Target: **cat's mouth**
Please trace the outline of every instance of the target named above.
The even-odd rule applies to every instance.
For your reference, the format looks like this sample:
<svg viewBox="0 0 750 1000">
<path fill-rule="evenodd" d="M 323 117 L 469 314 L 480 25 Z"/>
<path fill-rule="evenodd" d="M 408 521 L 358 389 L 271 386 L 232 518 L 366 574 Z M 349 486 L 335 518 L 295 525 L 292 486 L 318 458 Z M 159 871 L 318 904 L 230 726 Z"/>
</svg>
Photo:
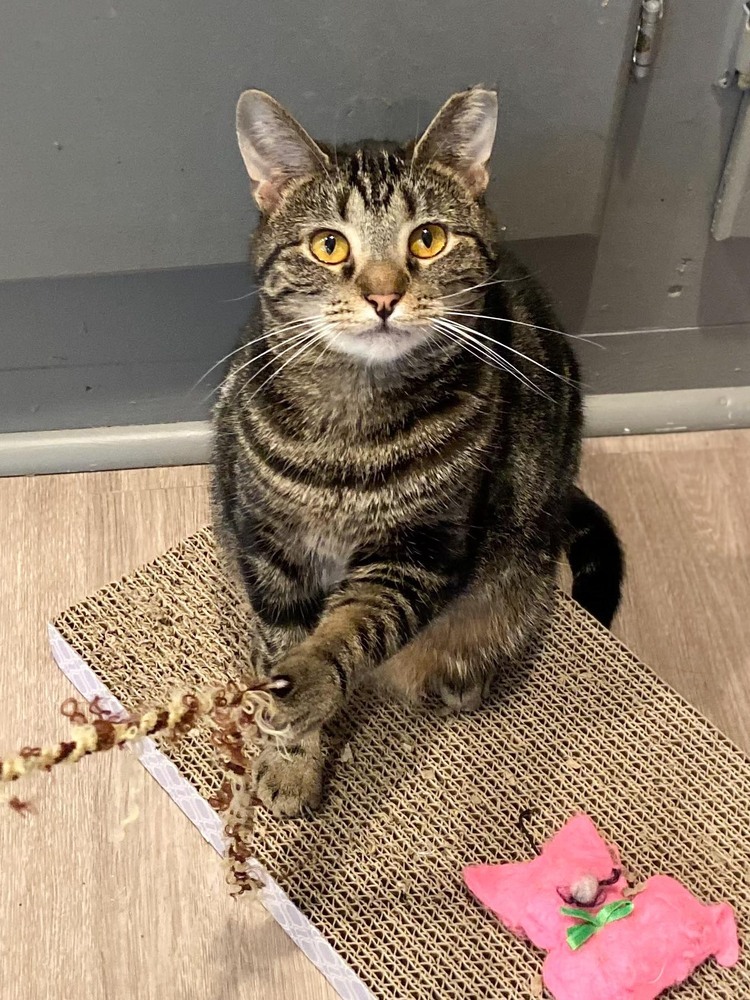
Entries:
<svg viewBox="0 0 750 1000">
<path fill-rule="evenodd" d="M 410 328 L 397 324 L 387 320 L 383 320 L 378 323 L 355 335 L 372 342 L 384 338 L 407 338 L 414 335 L 414 331 Z"/>
<path fill-rule="evenodd" d="M 413 350 L 430 336 L 431 330 L 427 324 L 406 325 L 388 318 L 366 326 L 340 331 L 333 340 L 332 346 L 342 352 L 372 362 L 384 362 L 393 360 Z"/>
</svg>

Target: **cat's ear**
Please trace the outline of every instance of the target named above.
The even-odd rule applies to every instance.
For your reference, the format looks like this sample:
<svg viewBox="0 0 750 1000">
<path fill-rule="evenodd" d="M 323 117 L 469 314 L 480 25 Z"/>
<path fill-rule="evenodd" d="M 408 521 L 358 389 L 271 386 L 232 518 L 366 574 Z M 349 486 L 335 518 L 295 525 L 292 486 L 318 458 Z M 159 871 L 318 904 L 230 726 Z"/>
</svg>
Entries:
<svg viewBox="0 0 750 1000">
<path fill-rule="evenodd" d="M 454 95 L 444 104 L 416 145 L 414 152 L 414 164 L 425 165 L 430 162 L 447 166 L 454 170 L 475 195 L 479 195 L 486 189 L 489 178 L 487 166 L 492 150 L 497 123 L 498 101 L 496 92 L 478 87 Z"/>
<path fill-rule="evenodd" d="M 266 93 L 258 90 L 246 90 L 239 98 L 236 113 L 236 123 L 238 143 L 251 182 L 254 197 L 261 210 L 268 213 L 278 204 L 284 186 L 291 180 L 309 176 L 330 166 L 328 158 L 307 133 L 283 107 Z"/>
</svg>

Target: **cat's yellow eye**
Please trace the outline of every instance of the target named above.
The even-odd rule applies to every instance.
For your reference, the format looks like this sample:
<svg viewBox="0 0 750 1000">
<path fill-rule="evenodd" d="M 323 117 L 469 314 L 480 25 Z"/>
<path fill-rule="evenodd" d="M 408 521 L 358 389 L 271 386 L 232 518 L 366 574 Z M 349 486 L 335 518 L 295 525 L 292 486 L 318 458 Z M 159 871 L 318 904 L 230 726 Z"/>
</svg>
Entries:
<svg viewBox="0 0 750 1000">
<path fill-rule="evenodd" d="M 409 251 L 418 258 L 423 259 L 433 258 L 445 248 L 447 241 L 447 231 L 441 226 L 434 223 L 428 223 L 416 228 L 409 237 Z"/>
<path fill-rule="evenodd" d="M 350 246 L 348 241 L 341 233 L 331 230 L 320 230 L 313 235 L 309 243 L 310 250 L 314 257 L 322 263 L 332 265 L 344 263 L 348 258 L 350 253 Z"/>
</svg>

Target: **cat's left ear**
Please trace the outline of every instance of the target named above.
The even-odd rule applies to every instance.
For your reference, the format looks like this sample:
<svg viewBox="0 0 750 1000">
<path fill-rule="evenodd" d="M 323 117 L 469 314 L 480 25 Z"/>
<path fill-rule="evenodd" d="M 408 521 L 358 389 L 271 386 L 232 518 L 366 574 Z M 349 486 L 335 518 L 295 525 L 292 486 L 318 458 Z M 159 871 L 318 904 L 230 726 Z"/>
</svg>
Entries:
<svg viewBox="0 0 750 1000">
<path fill-rule="evenodd" d="M 496 92 L 478 87 L 453 95 L 442 107 L 416 145 L 413 158 L 415 164 L 425 165 L 431 162 L 447 166 L 454 170 L 475 195 L 479 195 L 486 189 L 489 178 L 487 166 L 492 150 L 497 123 L 498 99 Z"/>
<path fill-rule="evenodd" d="M 271 212 L 279 202 L 283 189 L 289 181 L 310 176 L 329 167 L 329 159 L 297 121 L 276 101 L 262 90 L 248 90 L 241 94 L 236 109 L 236 124 L 238 143 L 250 179 L 255 200 L 262 211 Z"/>
</svg>

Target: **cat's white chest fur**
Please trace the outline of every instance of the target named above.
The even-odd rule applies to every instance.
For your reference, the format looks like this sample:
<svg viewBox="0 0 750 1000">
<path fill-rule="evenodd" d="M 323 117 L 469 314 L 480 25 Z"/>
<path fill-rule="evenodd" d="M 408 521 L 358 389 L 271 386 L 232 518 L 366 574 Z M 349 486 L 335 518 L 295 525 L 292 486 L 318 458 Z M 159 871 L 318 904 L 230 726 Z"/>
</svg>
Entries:
<svg viewBox="0 0 750 1000">
<path fill-rule="evenodd" d="M 316 532 L 307 534 L 302 542 L 309 553 L 314 571 L 318 577 L 321 589 L 326 593 L 331 592 L 341 581 L 346 575 L 349 564 L 352 549 L 350 545 L 343 543 L 340 538 Z"/>
</svg>

